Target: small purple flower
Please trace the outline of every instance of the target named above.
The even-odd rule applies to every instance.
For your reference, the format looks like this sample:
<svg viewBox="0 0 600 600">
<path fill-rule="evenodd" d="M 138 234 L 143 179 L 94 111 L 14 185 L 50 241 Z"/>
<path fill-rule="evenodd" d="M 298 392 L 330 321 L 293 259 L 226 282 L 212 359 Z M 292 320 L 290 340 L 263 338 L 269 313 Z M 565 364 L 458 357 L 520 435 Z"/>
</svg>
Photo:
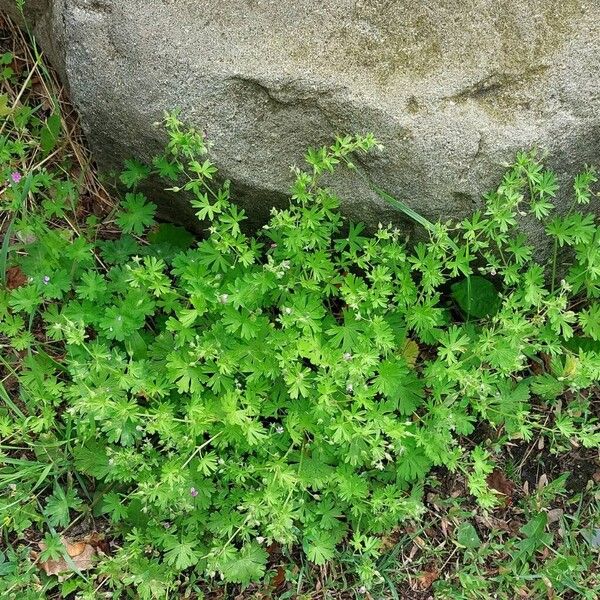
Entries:
<svg viewBox="0 0 600 600">
<path fill-rule="evenodd" d="M 43 281 L 44 285 L 47 285 L 50 281 L 50 277 L 46 275 L 46 276 L 43 277 Z"/>
<path fill-rule="evenodd" d="M 20 173 L 17 171 L 16 171 L 11 174 L 11 178 L 14 183 L 18 183 L 21 181 L 22 177 L 21 173 Z"/>
<path fill-rule="evenodd" d="M 196 497 L 198 494 L 198 492 L 195 487 L 191 487 L 190 490 L 190 494 L 192 497 Z"/>
</svg>

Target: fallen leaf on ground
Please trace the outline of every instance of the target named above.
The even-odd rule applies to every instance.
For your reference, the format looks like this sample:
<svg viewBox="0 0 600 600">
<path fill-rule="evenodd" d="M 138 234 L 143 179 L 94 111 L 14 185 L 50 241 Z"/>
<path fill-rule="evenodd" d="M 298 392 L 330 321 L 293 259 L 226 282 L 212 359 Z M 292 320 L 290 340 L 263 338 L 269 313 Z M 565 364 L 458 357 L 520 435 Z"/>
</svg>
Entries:
<svg viewBox="0 0 600 600">
<path fill-rule="evenodd" d="M 439 575 L 439 571 L 434 570 L 423 572 L 420 576 L 416 578 L 416 582 L 418 589 L 422 590 L 426 590 L 430 588 L 434 581 L 438 579 Z"/>
<path fill-rule="evenodd" d="M 82 541 L 72 542 L 65 538 L 61 538 L 69 559 L 63 558 L 55 560 L 50 559 L 39 563 L 39 566 L 45 571 L 47 575 L 55 575 L 76 570 L 81 571 L 88 570 L 93 567 L 96 554 L 96 549 L 89 543 Z M 46 546 L 43 541 L 38 543 L 40 550 L 45 550 Z"/>
<path fill-rule="evenodd" d="M 548 520 L 549 523 L 553 523 L 559 521 L 561 517 L 562 517 L 564 513 L 563 509 L 559 508 L 554 508 L 556 509 L 552 509 L 547 512 Z"/>
<path fill-rule="evenodd" d="M 18 266 L 13 266 L 8 268 L 6 272 L 6 285 L 7 289 L 12 290 L 19 288 L 27 283 L 27 276 L 23 272 Z"/>
<path fill-rule="evenodd" d="M 284 584 L 286 580 L 285 571 L 283 567 L 279 566 L 277 570 L 276 574 L 271 581 L 271 584 L 274 589 L 276 589 L 280 587 Z"/>
<path fill-rule="evenodd" d="M 487 483 L 490 488 L 494 490 L 503 497 L 504 506 L 507 507 L 512 504 L 512 498 L 514 490 L 514 484 L 509 480 L 501 469 L 495 468 L 491 474 L 487 478 Z"/>
<path fill-rule="evenodd" d="M 391 530 L 388 534 L 381 537 L 380 540 L 380 549 L 383 551 L 389 550 L 396 546 L 401 536 L 401 529 L 398 527 Z"/>
</svg>

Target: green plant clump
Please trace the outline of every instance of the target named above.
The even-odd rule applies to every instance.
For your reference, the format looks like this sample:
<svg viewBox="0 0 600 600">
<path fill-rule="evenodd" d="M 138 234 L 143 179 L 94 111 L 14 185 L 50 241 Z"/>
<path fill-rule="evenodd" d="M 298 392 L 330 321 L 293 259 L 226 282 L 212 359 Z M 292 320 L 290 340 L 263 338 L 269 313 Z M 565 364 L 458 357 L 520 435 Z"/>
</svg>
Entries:
<svg viewBox="0 0 600 600">
<path fill-rule="evenodd" d="M 244 586 L 265 576 L 273 547 L 290 556 L 300 547 L 305 558 L 318 565 L 351 557 L 358 580 L 368 587 L 380 579 L 377 562 L 384 536 L 403 522 L 418 520 L 423 512 L 423 480 L 433 467 L 444 467 L 466 479 L 469 491 L 486 510 L 502 501 L 486 480 L 494 468 L 494 448 L 544 435 L 555 448 L 597 447 L 600 437 L 587 392 L 600 379 L 600 231 L 592 213 L 577 211 L 593 197 L 594 171 L 588 169 L 575 180 L 573 209 L 561 216 L 554 214 L 555 176 L 530 153 L 520 153 L 497 190 L 485 197 L 485 207 L 460 223 L 428 224 L 429 240 L 408 248 L 399 229 L 382 225 L 372 234 L 340 217 L 338 200 L 322 178 L 377 145 L 372 135 L 340 138 L 332 145 L 307 153 L 308 170 L 296 169 L 290 206 L 272 210 L 270 221 L 253 237 L 243 231 L 244 212 L 231 201 L 229 183 L 218 185 L 203 137 L 172 114 L 167 117 L 168 148 L 148 166 L 130 160 L 120 179 L 130 190 L 108 223 L 111 235 L 98 235 L 108 224 L 92 217 L 82 229 L 59 226 L 69 194 L 47 198 L 38 214 L 23 209 L 27 198 L 46 184 L 39 174 L 29 173 L 6 184 L 12 228 L 2 247 L 2 275 L 23 273 L 23 283 L 0 291 L 2 363 L 19 381 L 15 394 L 2 390 L 5 407 L 0 413 L 3 453 L 22 448 L 19 458 L 5 461 L 4 526 L 18 539 L 32 526 L 47 526 L 47 550 L 60 531 L 81 520 L 106 518 L 121 541 L 118 550 L 105 559 L 101 572 L 113 586 L 133 584 L 141 598 L 165 597 L 180 584 L 183 571 L 194 581 L 215 577 Z M 150 173 L 164 179 L 171 190 L 189 193 L 198 218 L 209 225 L 206 238 L 196 242 L 179 228 L 155 223 L 155 207 L 138 188 Z M 543 223 L 555 252 L 548 270 L 536 262 L 533 249 L 518 229 L 519 216 L 526 213 Z M 465 443 L 465 438 L 481 427 L 494 442 Z M 478 534 L 472 528 L 460 533 L 470 546 Z M 558 264 L 566 249 L 572 258 L 571 265 Z M 543 542 L 545 521 L 535 533 Z"/>
</svg>

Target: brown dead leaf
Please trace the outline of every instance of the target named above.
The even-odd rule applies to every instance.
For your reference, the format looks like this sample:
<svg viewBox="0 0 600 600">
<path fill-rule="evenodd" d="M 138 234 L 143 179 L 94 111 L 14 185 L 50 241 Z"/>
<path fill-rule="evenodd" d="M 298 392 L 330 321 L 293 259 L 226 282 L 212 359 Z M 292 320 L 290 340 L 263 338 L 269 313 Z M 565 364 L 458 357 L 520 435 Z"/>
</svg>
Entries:
<svg viewBox="0 0 600 600">
<path fill-rule="evenodd" d="M 271 584 L 274 589 L 278 589 L 284 584 L 286 580 L 285 571 L 283 567 L 279 566 L 275 575 L 271 581 Z"/>
<path fill-rule="evenodd" d="M 512 505 L 512 498 L 514 491 L 514 484 L 509 480 L 501 469 L 495 468 L 491 474 L 487 478 L 487 483 L 490 488 L 494 490 L 503 497 L 504 508 Z"/>
<path fill-rule="evenodd" d="M 415 544 L 413 543 L 412 547 L 411 545 L 411 550 L 409 551 L 408 558 L 409 561 L 412 561 L 419 550 L 419 547 Z"/>
<path fill-rule="evenodd" d="M 40 568 L 44 570 L 47 575 L 58 575 L 62 573 L 74 571 L 73 565 L 79 571 L 88 570 L 93 567 L 96 550 L 92 545 L 84 541 L 71 541 L 62 537 L 62 542 L 70 559 L 62 558 L 55 560 L 49 560 L 39 563 Z M 40 550 L 45 550 L 46 546 L 43 541 L 38 543 Z"/>
<path fill-rule="evenodd" d="M 541 360 L 531 360 L 529 365 L 530 369 L 534 375 L 542 375 L 544 372 L 544 366 Z"/>
<path fill-rule="evenodd" d="M 278 543 L 274 542 L 267 546 L 265 549 L 271 559 L 280 555 L 281 553 L 281 547 Z"/>
<path fill-rule="evenodd" d="M 559 508 L 554 508 L 556 509 L 552 509 L 547 512 L 548 522 L 551 523 L 557 522 L 560 520 L 564 513 L 563 509 Z"/>
<path fill-rule="evenodd" d="M 542 359 L 544 366 L 546 372 L 551 372 L 552 368 L 552 358 L 549 354 L 545 353 L 540 353 L 540 358 Z"/>
<path fill-rule="evenodd" d="M 6 272 L 6 285 L 7 289 L 12 290 L 19 288 L 27 283 L 27 276 L 23 272 L 18 266 L 13 266 L 8 268 Z"/>
<path fill-rule="evenodd" d="M 401 530 L 398 526 L 390 531 L 387 535 L 385 535 L 380 538 L 380 547 L 382 551 L 386 551 L 391 549 L 396 546 L 401 536 Z"/>
<path fill-rule="evenodd" d="M 474 518 L 477 524 L 482 528 L 490 530 L 499 530 L 507 532 L 513 533 L 513 530 L 505 520 L 498 518 L 491 514 L 476 514 Z"/>
<path fill-rule="evenodd" d="M 539 554 L 539 557 L 541 561 L 545 561 L 550 555 L 550 550 L 546 547 L 545 546 Z"/>
<path fill-rule="evenodd" d="M 419 590 L 425 590 L 429 589 L 432 585 L 439 577 L 439 571 L 434 569 L 435 570 L 427 571 L 423 572 L 420 576 L 416 578 L 416 585 Z"/>
</svg>

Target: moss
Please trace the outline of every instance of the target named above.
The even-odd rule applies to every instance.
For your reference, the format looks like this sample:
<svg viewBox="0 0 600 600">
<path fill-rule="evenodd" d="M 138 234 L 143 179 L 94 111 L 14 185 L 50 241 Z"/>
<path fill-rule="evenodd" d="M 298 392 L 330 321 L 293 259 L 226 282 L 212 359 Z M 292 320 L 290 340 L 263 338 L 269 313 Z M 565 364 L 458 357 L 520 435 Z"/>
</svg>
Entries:
<svg viewBox="0 0 600 600">
<path fill-rule="evenodd" d="M 414 6 L 407 10 L 396 2 L 385 0 L 359 0 L 356 4 L 350 21 L 344 25 L 340 36 L 342 48 L 340 48 L 344 63 L 349 63 L 356 68 L 368 71 L 373 78 L 383 85 L 400 70 L 404 74 L 425 75 L 437 66 L 442 58 L 441 39 L 430 13 L 425 6 Z"/>
<path fill-rule="evenodd" d="M 477 70 L 483 62 L 499 73 L 517 74 L 540 64 L 569 39 L 574 23 L 574 18 L 583 11 L 581 0 L 496 0 L 492 3 L 476 2 L 474 8 L 466 8 L 463 0 L 439 0 L 434 10 L 418 0 L 357 0 L 352 13 L 331 35 L 328 42 L 327 55 L 332 61 L 332 68 L 364 73 L 380 84 L 386 84 L 394 77 L 426 77 L 438 71 L 472 67 Z"/>
</svg>

